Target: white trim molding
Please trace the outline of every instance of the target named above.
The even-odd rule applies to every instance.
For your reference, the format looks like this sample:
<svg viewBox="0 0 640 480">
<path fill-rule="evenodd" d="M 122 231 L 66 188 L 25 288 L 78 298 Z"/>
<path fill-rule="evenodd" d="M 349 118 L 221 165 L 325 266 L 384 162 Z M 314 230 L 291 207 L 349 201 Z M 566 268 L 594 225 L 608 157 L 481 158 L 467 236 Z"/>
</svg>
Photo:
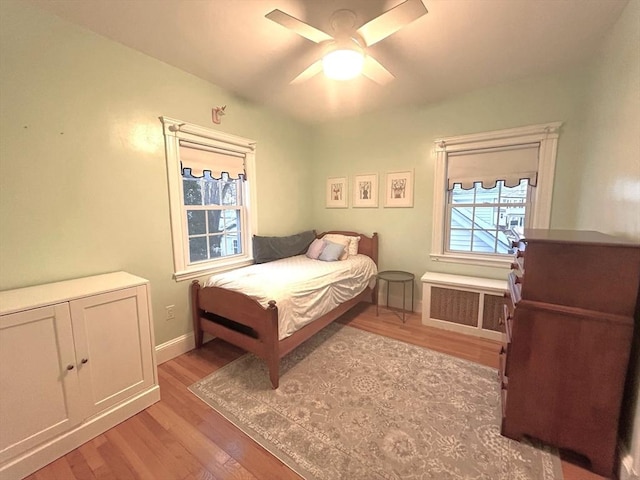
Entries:
<svg viewBox="0 0 640 480">
<path fill-rule="evenodd" d="M 638 465 L 637 464 L 640 459 L 634 457 L 623 445 L 620 449 L 620 456 L 619 479 L 622 480 L 640 480 L 640 473 L 637 469 Z"/>
<path fill-rule="evenodd" d="M 433 224 L 432 235 L 432 250 L 429 257 L 434 261 L 438 261 L 500 267 L 507 267 L 512 259 L 497 255 L 485 255 L 447 252 L 444 244 L 446 236 L 445 214 L 447 194 L 447 173 L 448 157 L 450 153 L 537 143 L 539 147 L 537 186 L 532 189 L 532 210 L 526 226 L 530 228 L 548 228 L 550 224 L 551 209 L 558 139 L 561 122 L 553 122 L 503 130 L 440 138 L 434 141 L 436 158 L 434 176 Z"/>
<path fill-rule="evenodd" d="M 150 406 L 160 400 L 160 389 L 159 385 L 154 386 L 92 417 L 87 421 L 61 435 L 47 441 L 2 465 L 0 469 L 0 478 L 23 478 L 27 476 L 66 454 Z"/>
<path fill-rule="evenodd" d="M 193 332 L 189 332 L 189 333 L 182 335 L 157 346 L 155 348 L 157 364 L 161 364 L 171 360 L 183 354 L 195 349 L 195 337 Z M 216 338 L 206 333 L 205 332 L 203 340 L 203 345 Z"/>
<path fill-rule="evenodd" d="M 629 441 L 630 445 L 628 445 L 621 440 L 619 442 L 620 462 L 620 480 L 640 480 L 640 397 L 636 403 L 634 422 L 634 427 Z"/>
<path fill-rule="evenodd" d="M 158 365 L 173 359 L 195 348 L 194 332 L 190 332 L 190 333 L 177 337 L 155 347 L 157 363 Z"/>
<path fill-rule="evenodd" d="M 256 197 L 255 164 L 256 141 L 192 124 L 161 115 L 159 118 L 163 125 L 170 206 L 170 221 L 172 234 L 174 277 L 176 281 L 183 281 L 219 271 L 247 265 L 253 263 L 253 256 L 251 240 L 252 235 L 257 229 L 257 206 L 254 201 Z M 183 210 L 183 193 L 179 151 L 181 139 L 192 142 L 243 154 L 248 187 L 245 192 L 244 203 L 246 214 L 242 221 L 245 227 L 242 233 L 243 254 L 189 265 L 186 227 Z"/>
</svg>

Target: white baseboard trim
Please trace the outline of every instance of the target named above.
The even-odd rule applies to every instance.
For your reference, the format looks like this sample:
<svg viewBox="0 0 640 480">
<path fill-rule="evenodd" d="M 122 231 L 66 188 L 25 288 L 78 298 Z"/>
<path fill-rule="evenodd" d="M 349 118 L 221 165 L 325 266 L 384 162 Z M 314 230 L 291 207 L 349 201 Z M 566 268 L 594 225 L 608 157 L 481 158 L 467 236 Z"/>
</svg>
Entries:
<svg viewBox="0 0 640 480">
<path fill-rule="evenodd" d="M 423 318 L 421 323 L 426 326 L 438 328 L 464 334 L 497 341 L 503 341 L 503 333 L 479 328 L 475 326 L 471 326 L 435 319 Z"/>
<path fill-rule="evenodd" d="M 183 335 L 155 347 L 156 355 L 156 361 L 158 365 L 177 357 L 194 349 L 195 347 L 195 337 L 193 332 Z M 211 341 L 214 337 L 205 332 L 203 339 L 203 344 Z"/>
<path fill-rule="evenodd" d="M 402 295 L 390 294 L 389 299 L 389 306 L 386 302 L 387 298 L 386 295 L 386 291 L 383 292 L 381 291 L 378 298 L 380 307 L 386 307 L 390 306 L 395 309 L 401 310 L 403 304 Z M 411 296 L 409 291 L 405 300 L 405 306 L 407 311 L 421 312 L 421 301 L 414 297 L 414 304 L 412 308 L 411 303 Z"/>
<path fill-rule="evenodd" d="M 634 459 L 630 453 L 625 449 L 622 450 L 619 480 L 640 480 L 640 472 L 634 471 Z"/>
<path fill-rule="evenodd" d="M 0 466 L 0 479 L 14 479 L 23 478 L 38 470 L 48 464 L 134 415 L 160 400 L 160 390 L 158 385 L 153 385 L 148 389 L 129 399 L 99 414 L 83 423 L 77 427 L 54 438 L 24 453 Z"/>
<path fill-rule="evenodd" d="M 195 348 L 195 340 L 194 333 L 190 332 L 168 341 L 155 347 L 156 359 L 158 365 L 168 361 L 192 350 Z M 398 306 L 399 309 L 402 305 L 402 297 L 398 296 L 390 295 L 389 303 L 394 307 Z M 421 312 L 422 304 L 420 300 L 415 299 L 413 308 L 413 312 Z M 386 307 L 386 293 L 384 297 L 380 296 L 379 299 L 381 307 Z M 411 310 L 411 299 L 409 297 L 405 304 L 408 312 Z M 213 338 L 213 337 L 205 333 L 203 341 L 205 344 Z"/>
<path fill-rule="evenodd" d="M 156 352 L 157 364 L 161 364 L 189 351 L 195 349 L 195 341 L 193 332 L 181 336 L 159 345 L 155 347 Z"/>
</svg>

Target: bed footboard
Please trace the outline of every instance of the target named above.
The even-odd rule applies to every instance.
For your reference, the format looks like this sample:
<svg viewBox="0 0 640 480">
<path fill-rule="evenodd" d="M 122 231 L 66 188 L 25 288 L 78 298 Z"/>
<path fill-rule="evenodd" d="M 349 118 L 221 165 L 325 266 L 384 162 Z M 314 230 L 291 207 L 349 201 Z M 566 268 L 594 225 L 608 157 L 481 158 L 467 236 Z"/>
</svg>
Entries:
<svg viewBox="0 0 640 480">
<path fill-rule="evenodd" d="M 192 316 L 196 349 L 203 345 L 203 332 L 209 333 L 258 356 L 266 361 L 268 366 L 270 379 L 276 389 L 278 385 L 279 369 L 278 311 L 275 300 L 270 301 L 267 308 L 262 307 L 259 303 L 247 296 L 240 293 L 216 287 L 202 288 L 196 279 L 191 283 L 191 296 Z"/>
</svg>

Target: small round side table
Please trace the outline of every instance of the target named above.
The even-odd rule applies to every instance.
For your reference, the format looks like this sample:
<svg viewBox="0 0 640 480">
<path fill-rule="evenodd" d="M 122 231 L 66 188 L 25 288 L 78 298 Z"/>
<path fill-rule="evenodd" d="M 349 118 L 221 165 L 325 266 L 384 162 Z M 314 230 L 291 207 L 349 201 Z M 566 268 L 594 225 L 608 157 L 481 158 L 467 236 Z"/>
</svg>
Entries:
<svg viewBox="0 0 640 480">
<path fill-rule="evenodd" d="M 387 299 L 386 306 L 389 307 L 389 292 L 391 283 L 402 283 L 403 287 L 403 302 L 402 317 L 395 312 L 398 317 L 402 319 L 403 323 L 405 322 L 406 307 L 405 303 L 406 299 L 406 287 L 407 283 L 411 282 L 411 312 L 413 312 L 414 296 L 414 281 L 415 277 L 414 274 L 408 272 L 395 270 L 390 270 L 377 273 L 377 277 L 379 280 L 383 280 L 387 282 Z M 379 316 L 379 296 L 376 306 L 376 316 Z"/>
</svg>

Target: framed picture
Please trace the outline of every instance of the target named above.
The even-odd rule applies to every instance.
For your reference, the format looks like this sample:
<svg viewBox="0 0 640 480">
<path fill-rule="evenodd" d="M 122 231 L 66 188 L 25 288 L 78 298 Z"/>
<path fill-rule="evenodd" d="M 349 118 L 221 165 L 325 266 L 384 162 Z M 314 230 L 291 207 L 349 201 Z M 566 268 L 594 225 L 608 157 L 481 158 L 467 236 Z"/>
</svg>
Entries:
<svg viewBox="0 0 640 480">
<path fill-rule="evenodd" d="M 390 172 L 386 174 L 386 185 L 384 207 L 413 207 L 413 171 L 403 171 L 401 172 Z"/>
<path fill-rule="evenodd" d="M 326 208 L 347 208 L 348 204 L 347 195 L 347 177 L 334 177 L 327 179 L 326 192 Z"/>
<path fill-rule="evenodd" d="M 353 207 L 378 207 L 378 174 L 368 174 L 366 175 L 356 175 L 354 179 L 353 194 Z"/>
</svg>

